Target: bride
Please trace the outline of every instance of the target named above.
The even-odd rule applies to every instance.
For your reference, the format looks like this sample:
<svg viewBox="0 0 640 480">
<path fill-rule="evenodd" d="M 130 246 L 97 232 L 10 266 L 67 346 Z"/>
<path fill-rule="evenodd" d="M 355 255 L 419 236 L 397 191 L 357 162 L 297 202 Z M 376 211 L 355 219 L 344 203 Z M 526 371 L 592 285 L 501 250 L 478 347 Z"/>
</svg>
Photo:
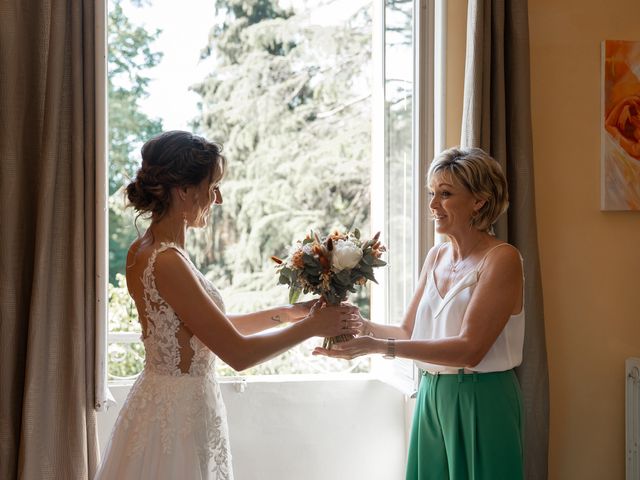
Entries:
<svg viewBox="0 0 640 480">
<path fill-rule="evenodd" d="M 242 370 L 269 359 L 312 336 L 328 337 L 346 333 L 356 334 L 361 324 L 353 306 L 326 306 L 320 302 L 304 302 L 243 315 L 226 315 L 223 301 L 217 289 L 196 269 L 185 250 L 185 238 L 188 227 L 205 227 L 210 207 L 223 203 L 219 183 L 223 176 L 226 162 L 219 146 L 187 132 L 169 131 L 149 140 L 142 148 L 142 164 L 135 179 L 126 189 L 129 201 L 139 214 L 151 214 L 151 224 L 145 233 L 131 245 L 127 258 L 126 275 L 129 292 L 137 307 L 146 356 L 144 369 L 133 386 L 117 420 L 96 479 L 196 479 L 229 480 L 233 478 L 226 413 L 219 387 L 214 376 L 214 363 L 216 355 L 236 370 Z M 289 321 L 291 326 L 264 333 L 259 332 Z"/>
</svg>

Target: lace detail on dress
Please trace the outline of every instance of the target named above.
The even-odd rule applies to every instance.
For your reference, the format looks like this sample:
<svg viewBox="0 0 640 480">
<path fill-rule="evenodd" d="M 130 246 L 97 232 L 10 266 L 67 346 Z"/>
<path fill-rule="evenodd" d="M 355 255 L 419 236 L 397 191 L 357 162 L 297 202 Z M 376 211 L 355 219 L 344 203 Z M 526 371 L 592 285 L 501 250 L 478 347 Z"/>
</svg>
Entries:
<svg viewBox="0 0 640 480">
<path fill-rule="evenodd" d="M 157 291 L 154 274 L 155 262 L 158 254 L 170 248 L 175 250 L 185 258 L 210 297 L 224 313 L 224 305 L 220 293 L 194 266 L 183 251 L 177 245 L 170 243 L 163 243 L 161 247 L 152 252 L 142 278 L 144 293 L 145 312 L 147 320 L 147 330 L 143 339 L 146 353 L 145 366 L 158 373 L 177 376 L 186 374 L 198 376 L 206 375 L 213 369 L 215 358 L 211 351 L 198 339 L 192 335 L 188 343 L 193 351 L 193 356 L 187 373 L 181 371 L 179 367 L 181 359 L 180 345 L 177 336 L 178 331 L 184 327 L 182 323 L 171 307 L 167 304 Z"/>
<path fill-rule="evenodd" d="M 192 334 L 184 348 L 191 347 L 193 353 L 187 373 L 180 370 L 181 349 L 177 333 L 189 332 L 174 311 L 160 295 L 156 287 L 154 269 L 157 255 L 170 248 L 175 249 L 185 258 L 210 297 L 224 313 L 224 304 L 219 292 L 195 267 L 183 251 L 176 244 L 164 243 L 151 254 L 142 278 L 145 314 L 147 327 L 143 339 L 146 353 L 145 366 L 131 390 L 115 426 L 110 448 L 120 450 L 105 462 L 105 471 L 109 471 L 109 463 L 122 466 L 123 457 L 129 459 L 124 462 L 133 470 L 139 464 L 149 461 L 148 453 L 155 450 L 154 445 L 159 444 L 163 459 L 156 459 L 158 466 L 184 461 L 184 457 L 192 457 L 200 474 L 197 478 L 223 480 L 232 480 L 231 456 L 225 406 L 213 371 L 215 355 L 198 339 Z M 168 471 L 162 475 L 171 475 Z"/>
<path fill-rule="evenodd" d="M 127 441 L 126 456 L 131 459 L 142 457 L 150 442 L 156 441 L 160 443 L 162 454 L 168 458 L 179 453 L 188 445 L 193 445 L 193 453 L 197 458 L 203 478 L 210 478 L 209 474 L 214 473 L 215 480 L 232 480 L 231 456 L 225 406 L 217 382 L 210 377 L 183 375 L 178 377 L 162 375 L 151 371 L 143 371 L 130 392 L 130 398 L 119 417 L 115 432 L 121 430 L 126 433 Z"/>
</svg>

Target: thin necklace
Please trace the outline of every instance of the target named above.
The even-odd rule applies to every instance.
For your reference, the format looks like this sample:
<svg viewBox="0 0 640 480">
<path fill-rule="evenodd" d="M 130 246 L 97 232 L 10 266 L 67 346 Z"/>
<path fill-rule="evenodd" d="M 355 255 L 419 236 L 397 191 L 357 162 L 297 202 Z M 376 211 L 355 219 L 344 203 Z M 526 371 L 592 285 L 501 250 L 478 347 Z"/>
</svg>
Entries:
<svg viewBox="0 0 640 480">
<path fill-rule="evenodd" d="M 459 267 L 468 259 L 475 249 L 483 239 L 482 236 L 474 245 L 467 255 L 464 257 L 455 262 L 453 260 L 453 250 L 452 253 L 450 265 L 450 269 L 451 273 L 456 273 L 459 271 Z"/>
</svg>

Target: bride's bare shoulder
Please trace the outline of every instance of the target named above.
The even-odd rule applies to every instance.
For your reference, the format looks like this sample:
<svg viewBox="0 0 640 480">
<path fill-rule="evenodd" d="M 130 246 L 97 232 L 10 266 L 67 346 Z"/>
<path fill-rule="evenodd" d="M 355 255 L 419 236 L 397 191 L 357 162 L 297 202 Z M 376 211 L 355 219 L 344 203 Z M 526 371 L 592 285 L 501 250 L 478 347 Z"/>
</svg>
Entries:
<svg viewBox="0 0 640 480">
<path fill-rule="evenodd" d="M 127 254 L 125 270 L 128 283 L 135 278 L 141 278 L 144 270 L 152 253 L 155 248 L 152 242 L 144 241 L 146 240 L 142 237 L 135 240 L 130 246 Z"/>
<path fill-rule="evenodd" d="M 134 269 L 139 266 L 141 256 L 144 256 L 145 252 L 145 248 L 142 243 L 142 239 L 138 237 L 130 246 L 127 254 L 126 267 L 127 271 Z"/>
</svg>

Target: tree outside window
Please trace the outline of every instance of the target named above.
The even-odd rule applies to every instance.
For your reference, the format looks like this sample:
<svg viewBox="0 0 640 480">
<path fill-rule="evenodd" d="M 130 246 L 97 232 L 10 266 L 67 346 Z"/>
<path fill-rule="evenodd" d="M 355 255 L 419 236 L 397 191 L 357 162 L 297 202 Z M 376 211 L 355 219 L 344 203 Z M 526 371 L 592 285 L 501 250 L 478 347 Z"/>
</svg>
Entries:
<svg viewBox="0 0 640 480">
<path fill-rule="evenodd" d="M 209 43 L 202 46 L 202 58 L 212 60 L 213 68 L 204 78 L 195 78 L 192 88 L 199 96 L 199 114 L 191 121 L 192 131 L 224 144 L 224 152 L 229 160 L 229 172 L 222 184 L 225 204 L 212 210 L 212 220 L 206 230 L 190 233 L 188 248 L 197 267 L 221 289 L 228 311 L 240 313 L 287 302 L 286 288 L 278 286 L 270 255 L 284 256 L 293 241 L 303 237 L 311 229 L 327 233 L 335 228 L 369 230 L 370 212 L 371 120 L 371 3 L 346 0 L 339 2 L 291 2 L 287 7 L 274 0 L 216 0 L 211 7 L 212 26 Z M 110 164 L 109 169 L 109 227 L 110 265 L 109 308 L 110 332 L 140 332 L 135 309 L 127 294 L 123 274 L 127 248 L 137 235 L 133 212 L 124 208 L 122 188 L 136 172 L 140 143 L 163 130 L 162 121 L 146 115 L 140 101 L 147 95 L 152 69 L 162 61 L 162 52 L 154 51 L 154 42 L 162 31 L 149 31 L 127 19 L 120 0 L 109 1 L 108 35 Z M 311 341 L 245 373 L 257 374 L 368 371 L 368 359 L 346 363 L 338 360 L 311 358 L 308 352 L 317 341 Z M 111 379 L 134 376 L 142 367 L 143 351 L 141 343 L 111 342 L 109 348 L 109 372 Z M 366 290 L 351 298 L 367 316 L 370 301 Z M 340 12 L 340 21 L 327 17 L 317 22 L 322 12 Z M 132 3 L 136 8 L 153 9 L 153 1 Z M 219 374 L 236 374 L 227 367 L 219 365 Z M 137 221 L 142 232 L 145 223 Z"/>
</svg>

